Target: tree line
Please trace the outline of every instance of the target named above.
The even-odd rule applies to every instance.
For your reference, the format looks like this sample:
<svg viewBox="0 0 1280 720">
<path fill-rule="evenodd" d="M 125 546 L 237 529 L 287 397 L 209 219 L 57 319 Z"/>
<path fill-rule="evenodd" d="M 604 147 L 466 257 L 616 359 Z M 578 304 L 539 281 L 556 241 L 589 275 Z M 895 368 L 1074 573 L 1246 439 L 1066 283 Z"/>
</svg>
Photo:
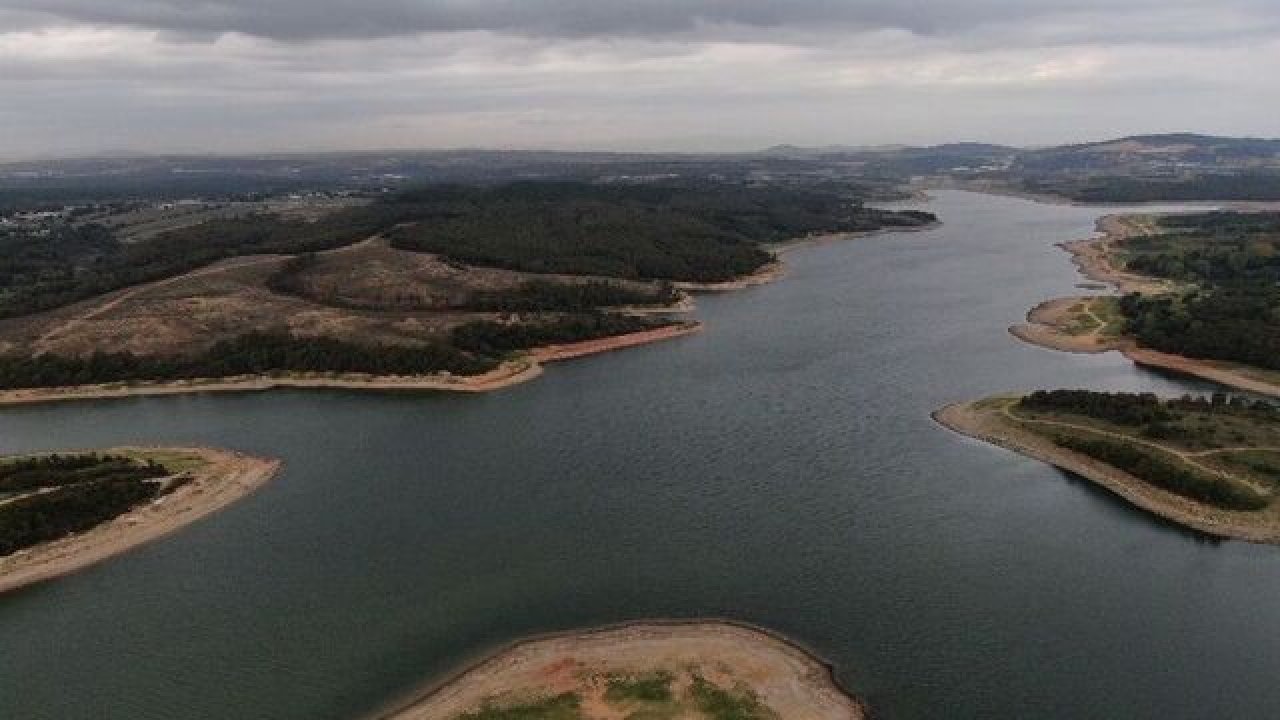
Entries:
<svg viewBox="0 0 1280 720">
<path fill-rule="evenodd" d="M 168 475 L 168 470 L 162 465 L 152 462 L 141 463 L 123 456 L 90 454 L 56 454 L 8 460 L 0 463 L 0 493 L 10 493 L 23 492 L 38 488 L 59 486 L 84 482 L 111 480 L 131 481 L 161 477 Z"/>
</svg>

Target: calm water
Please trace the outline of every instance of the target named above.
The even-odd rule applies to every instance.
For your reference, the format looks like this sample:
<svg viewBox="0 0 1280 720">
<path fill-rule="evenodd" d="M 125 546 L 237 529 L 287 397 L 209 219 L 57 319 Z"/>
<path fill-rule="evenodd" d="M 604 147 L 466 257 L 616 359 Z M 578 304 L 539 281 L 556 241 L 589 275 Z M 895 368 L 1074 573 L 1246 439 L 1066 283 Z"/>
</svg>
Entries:
<svg viewBox="0 0 1280 720">
<path fill-rule="evenodd" d="M 778 284 L 699 302 L 708 330 L 697 337 L 557 366 L 533 384 L 483 398 L 305 392 L 131 400 L 3 410 L 0 414 L 0 451 L 22 451 L 138 442 L 207 443 L 284 457 L 287 470 L 252 498 L 165 540 L 66 579 L 0 598 L 0 717 L 44 719 L 349 719 L 492 646 L 529 633 L 653 616 L 724 616 L 766 625 L 798 638 L 835 663 L 843 683 L 868 697 L 883 718 L 1273 718 L 1280 710 L 1280 550 L 1237 543 L 1215 544 L 1138 513 L 1084 482 L 1032 461 L 951 434 L 930 422 L 929 411 L 947 402 L 1007 390 L 1063 386 L 1176 392 L 1203 387 L 1141 371 L 1120 357 L 1074 357 L 1022 345 L 1005 332 L 1038 300 L 1070 292 L 1078 278 L 1055 242 L 1087 236 L 1099 211 L 947 192 L 930 205 L 947 223 L 936 231 L 817 246 L 789 254 L 790 276 Z"/>
</svg>

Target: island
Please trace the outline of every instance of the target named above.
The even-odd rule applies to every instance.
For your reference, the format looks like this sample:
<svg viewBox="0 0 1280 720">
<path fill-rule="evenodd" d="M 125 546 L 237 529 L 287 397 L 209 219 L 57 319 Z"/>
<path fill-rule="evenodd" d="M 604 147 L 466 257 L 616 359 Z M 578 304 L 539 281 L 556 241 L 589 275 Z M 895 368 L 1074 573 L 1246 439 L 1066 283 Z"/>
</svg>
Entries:
<svg viewBox="0 0 1280 720">
<path fill-rule="evenodd" d="M 948 406 L 934 413 L 934 419 L 952 430 L 1026 455 L 1089 479 L 1136 506 L 1174 522 L 1212 536 L 1273 544 L 1280 541 L 1280 405 L 1219 392 L 1209 398 L 1188 396 L 1164 400 L 1152 394 L 1101 393 L 1082 390 L 1055 390 L 990 398 Z"/>
<path fill-rule="evenodd" d="M 225 507 L 251 493 L 277 474 L 280 462 L 213 448 L 122 447 L 103 450 L 8 457 L 0 460 L 0 594 L 79 570 L 169 533 Z"/>
<path fill-rule="evenodd" d="M 648 622 L 540 637 L 518 642 L 377 716 L 381 720 L 598 720 L 610 718 L 714 720 L 863 720 L 867 715 L 864 703 L 839 689 L 829 667 L 795 644 L 759 629 L 723 622 Z"/>
<path fill-rule="evenodd" d="M 1198 377 L 1256 393 L 1280 396 L 1280 227 L 1280 212 L 1215 211 L 1157 216 L 1151 215 L 1109 216 L 1099 221 L 1100 236 L 1065 245 L 1084 275 L 1094 281 L 1111 285 L 1121 294 L 1067 297 L 1046 302 L 1029 312 L 1027 323 L 1010 328 L 1014 335 L 1029 342 L 1059 350 L 1090 353 L 1118 350 L 1138 364 Z"/>
<path fill-rule="evenodd" d="M 10 225 L 0 235 L 0 404 L 131 395 L 266 389 L 276 387 L 485 391 L 536 378 L 542 364 L 696 333 L 690 295 L 766 283 L 781 273 L 777 244 L 818 235 L 858 236 L 882 230 L 927 228 L 936 219 L 929 213 L 866 207 L 859 187 L 836 184 L 756 187 L 720 183 L 619 185 L 579 182 L 514 182 L 493 186 L 431 185 L 316 208 L 305 216 L 264 208 L 232 215 L 195 213 L 202 221 L 133 233 L 109 224 L 120 212 L 38 226 Z"/>
</svg>

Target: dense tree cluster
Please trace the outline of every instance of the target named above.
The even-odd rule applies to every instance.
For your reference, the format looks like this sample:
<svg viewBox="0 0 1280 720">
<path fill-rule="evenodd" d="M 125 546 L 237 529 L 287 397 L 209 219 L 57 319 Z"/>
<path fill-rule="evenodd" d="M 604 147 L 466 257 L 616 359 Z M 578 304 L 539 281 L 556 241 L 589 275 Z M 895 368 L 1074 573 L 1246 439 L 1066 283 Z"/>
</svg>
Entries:
<svg viewBox="0 0 1280 720">
<path fill-rule="evenodd" d="M 1019 405 L 1024 410 L 1044 412 L 1062 412 L 1082 415 L 1122 425 L 1139 426 L 1154 422 L 1164 422 L 1172 418 L 1156 394 L 1106 393 L 1083 390 L 1052 390 L 1034 392 L 1022 398 Z"/>
<path fill-rule="evenodd" d="M 1280 370 L 1280 213 L 1209 212 L 1166 217 L 1161 220 L 1162 233 L 1127 240 L 1124 245 L 1128 270 L 1191 284 L 1191 289 L 1156 295 L 1130 294 L 1119 302 L 1130 334 L 1146 347 L 1186 356 L 1233 361 Z"/>
<path fill-rule="evenodd" d="M 157 463 L 140 463 L 124 456 L 89 454 L 54 454 L 0 462 L 0 494 L 20 492 L 45 487 L 50 487 L 96 481 L 116 480 L 133 481 L 164 476 L 168 473 L 167 469 Z"/>
<path fill-rule="evenodd" d="M 0 505 L 0 556 L 92 528 L 160 495 L 164 491 L 160 484 L 149 481 L 168 476 L 171 472 L 162 465 L 151 461 L 141 462 L 115 455 L 78 454 L 74 455 L 53 455 L 11 460 L 0 463 L 0 494 L 16 495 Z"/>
<path fill-rule="evenodd" d="M 1234 361 L 1280 371 L 1280 289 L 1231 289 L 1219 288 L 1178 295 L 1149 296 L 1133 294 L 1121 298 L 1120 307 L 1126 319 L 1128 330 L 1144 347 L 1191 357 Z"/>
<path fill-rule="evenodd" d="M 47 492 L 23 497 L 0 506 L 0 556 L 8 555 L 18 550 L 90 529 L 103 522 L 118 516 L 158 495 L 160 489 L 155 484 L 121 480 L 107 480 L 70 485 Z"/>
<path fill-rule="evenodd" d="M 1070 413 L 1131 427 L 1181 420 L 1187 413 L 1231 415 L 1266 422 L 1280 422 L 1280 406 L 1265 400 L 1248 398 L 1242 395 L 1217 392 L 1207 397 L 1188 395 L 1170 399 L 1162 399 L 1151 393 L 1112 393 L 1083 390 L 1061 389 L 1036 391 L 1025 396 L 1019 402 L 1018 407 L 1032 412 Z"/>
<path fill-rule="evenodd" d="M 1260 510 L 1269 504 L 1265 496 L 1217 476 L 1206 474 L 1177 461 L 1160 456 L 1157 452 L 1128 443 L 1102 438 L 1085 438 L 1063 435 L 1054 438 L 1057 444 L 1067 449 L 1084 454 L 1120 469 L 1146 482 L 1191 499 L 1225 509 L 1247 511 Z"/>
<path fill-rule="evenodd" d="M 1238 289 L 1273 286 L 1280 282 L 1280 213 L 1209 212 L 1196 214 L 1167 216 L 1159 222 L 1166 232 L 1128 239 L 1124 244 L 1127 269 L 1141 274 L 1216 287 L 1230 287 Z"/>
</svg>

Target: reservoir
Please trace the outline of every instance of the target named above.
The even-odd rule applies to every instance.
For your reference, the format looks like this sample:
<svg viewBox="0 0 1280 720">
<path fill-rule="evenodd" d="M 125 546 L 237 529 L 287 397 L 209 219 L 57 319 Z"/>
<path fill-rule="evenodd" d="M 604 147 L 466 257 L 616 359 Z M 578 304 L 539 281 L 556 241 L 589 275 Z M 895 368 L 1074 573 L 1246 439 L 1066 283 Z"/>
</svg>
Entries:
<svg viewBox="0 0 1280 720">
<path fill-rule="evenodd" d="M 284 472 L 250 498 L 166 538 L 72 576 L 0 597 L 0 718 L 29 720 L 352 720 L 493 648 L 528 634 L 652 617 L 720 617 L 763 625 L 795 639 L 832 663 L 842 684 L 868 699 L 878 718 L 1273 718 L 1280 704 L 1280 548 L 1208 540 L 1141 513 L 1088 483 L 1033 460 L 949 433 L 928 415 L 946 403 L 1008 391 L 1061 387 L 1175 393 L 1207 391 L 1213 386 L 1142 370 L 1118 355 L 1069 355 L 1022 344 L 1006 331 L 1040 300 L 1073 293 L 1081 279 L 1056 243 L 1088 236 L 1103 210 L 947 191 L 920 205 L 944 221 L 933 230 L 810 245 L 787 252 L 788 276 L 773 284 L 698 300 L 703 334 L 557 365 L 533 383 L 482 396 L 289 391 L 54 404 L 0 409 L 0 452 L 21 452 L 144 443 L 213 445 L 284 459 Z"/>
</svg>

